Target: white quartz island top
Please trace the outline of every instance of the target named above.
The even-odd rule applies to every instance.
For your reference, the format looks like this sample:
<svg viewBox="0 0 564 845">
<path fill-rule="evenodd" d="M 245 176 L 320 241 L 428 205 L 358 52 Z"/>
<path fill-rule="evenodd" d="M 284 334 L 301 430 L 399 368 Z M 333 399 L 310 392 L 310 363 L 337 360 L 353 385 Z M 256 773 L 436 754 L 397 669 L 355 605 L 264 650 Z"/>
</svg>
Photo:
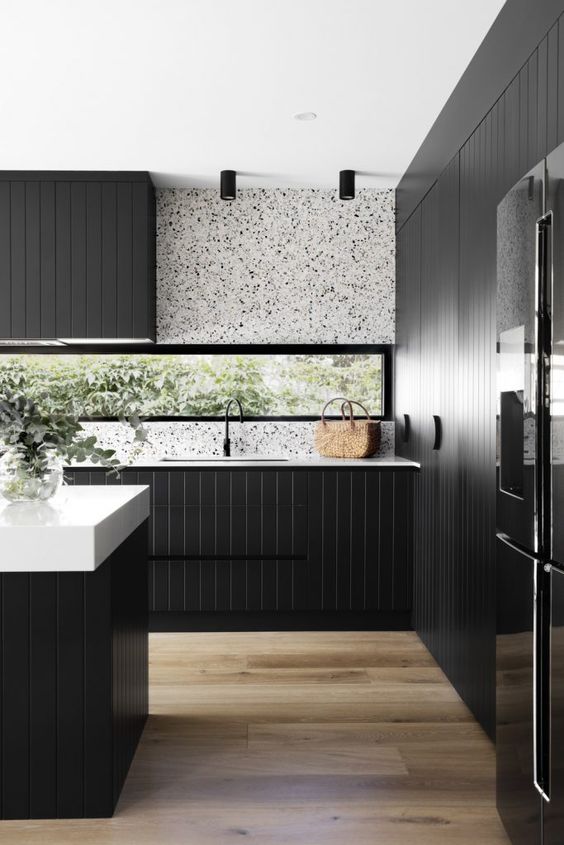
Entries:
<svg viewBox="0 0 564 845">
<path fill-rule="evenodd" d="M 149 487 L 145 485 L 115 486 L 64 486 L 58 494 L 48 502 L 38 503 L 10 504 L 0 499 L 0 572 L 94 571 L 149 515 L 150 503 Z"/>
</svg>

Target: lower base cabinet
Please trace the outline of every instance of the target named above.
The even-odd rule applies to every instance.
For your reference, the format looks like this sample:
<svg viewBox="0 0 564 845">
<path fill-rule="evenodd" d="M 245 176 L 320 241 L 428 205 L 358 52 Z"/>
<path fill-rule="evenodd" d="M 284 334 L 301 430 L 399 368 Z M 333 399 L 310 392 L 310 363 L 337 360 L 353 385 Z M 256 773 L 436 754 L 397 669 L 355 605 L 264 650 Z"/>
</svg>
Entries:
<svg viewBox="0 0 564 845">
<path fill-rule="evenodd" d="M 148 484 L 151 488 L 149 595 L 151 626 L 154 630 L 228 630 L 321 628 L 410 628 L 412 601 L 412 518 L 414 469 L 402 469 L 231 469 L 227 470 L 148 467 L 124 470 L 118 480 L 100 471 L 74 470 L 67 477 L 74 484 Z"/>
<path fill-rule="evenodd" d="M 0 819 L 108 817 L 112 816 L 148 714 L 148 637 L 146 549 L 147 523 L 141 525 L 93 572 L 9 572 L 0 574 L 0 679 Z"/>
</svg>

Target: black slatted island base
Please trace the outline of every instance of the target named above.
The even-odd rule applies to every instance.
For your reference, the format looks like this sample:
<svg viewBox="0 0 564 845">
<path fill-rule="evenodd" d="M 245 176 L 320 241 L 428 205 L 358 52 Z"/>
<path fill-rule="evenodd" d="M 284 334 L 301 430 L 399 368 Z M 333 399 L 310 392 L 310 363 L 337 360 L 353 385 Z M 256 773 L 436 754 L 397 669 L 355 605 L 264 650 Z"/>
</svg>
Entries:
<svg viewBox="0 0 564 845">
<path fill-rule="evenodd" d="M 5 819 L 104 817 L 112 816 L 148 714 L 147 522 L 149 497 L 147 488 L 135 487 L 112 497 L 97 511 L 91 500 L 102 492 L 97 490 L 65 491 L 66 501 L 37 505 L 12 505 L 0 508 L 0 533 L 3 551 L 0 567 L 0 727 L 0 818 Z M 74 506 L 78 517 L 70 526 L 65 515 Z M 67 501 L 78 496 L 80 501 Z"/>
</svg>

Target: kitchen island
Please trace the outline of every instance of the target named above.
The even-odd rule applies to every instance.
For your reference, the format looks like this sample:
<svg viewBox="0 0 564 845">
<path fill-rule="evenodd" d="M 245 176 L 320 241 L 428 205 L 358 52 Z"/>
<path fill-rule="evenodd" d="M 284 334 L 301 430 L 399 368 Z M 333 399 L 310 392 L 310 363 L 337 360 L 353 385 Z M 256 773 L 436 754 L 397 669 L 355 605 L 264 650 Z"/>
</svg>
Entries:
<svg viewBox="0 0 564 845">
<path fill-rule="evenodd" d="M 103 817 L 112 815 L 148 715 L 147 525 L 149 514 L 149 489 L 142 484 L 123 487 L 65 487 L 50 503 L 0 506 L 0 678 L 0 819 Z"/>
</svg>

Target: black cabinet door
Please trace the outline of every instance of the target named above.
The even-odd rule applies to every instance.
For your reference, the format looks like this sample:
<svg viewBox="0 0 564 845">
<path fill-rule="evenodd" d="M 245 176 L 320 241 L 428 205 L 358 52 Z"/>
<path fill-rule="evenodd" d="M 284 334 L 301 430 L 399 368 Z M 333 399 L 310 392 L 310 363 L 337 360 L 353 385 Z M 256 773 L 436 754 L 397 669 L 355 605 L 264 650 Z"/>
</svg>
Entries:
<svg viewBox="0 0 564 845">
<path fill-rule="evenodd" d="M 421 472 L 417 480 L 414 513 L 414 625 L 426 645 L 441 664 L 450 680 L 460 689 L 462 668 L 468 666 L 468 660 L 462 649 L 469 651 L 460 635 L 461 628 L 459 610 L 467 581 L 460 573 L 461 554 L 458 544 L 459 508 L 460 495 L 458 426 L 460 396 L 458 375 L 459 225 L 459 159 L 456 155 L 421 205 L 420 289 L 419 378 L 419 421 L 417 427 L 417 458 L 421 464 Z"/>
<path fill-rule="evenodd" d="M 155 339 L 155 197 L 151 181 L 147 173 L 86 173 L 1 171 L 0 176 L 0 338 L 38 339 L 43 338 L 98 338 Z"/>
<path fill-rule="evenodd" d="M 552 332 L 550 425 L 551 435 L 551 489 L 552 511 L 552 538 L 551 559 L 564 565 L 564 525 L 559 515 L 564 512 L 564 318 L 564 143 L 547 157 L 547 193 L 546 208 L 552 215 Z"/>
<path fill-rule="evenodd" d="M 564 573 L 552 567 L 551 578 L 551 639 L 550 676 L 550 721 L 551 731 L 550 754 L 550 803 L 544 804 L 544 845 L 561 845 L 564 841 Z"/>
<path fill-rule="evenodd" d="M 497 776 L 497 807 L 513 845 L 541 845 L 541 797 L 535 789 L 533 688 L 534 680 L 534 603 L 535 571 L 540 565 L 532 556 L 521 553 L 498 538 L 496 547 L 497 603 L 496 671 L 497 682 L 496 695 L 497 724 L 496 741 Z"/>
</svg>

